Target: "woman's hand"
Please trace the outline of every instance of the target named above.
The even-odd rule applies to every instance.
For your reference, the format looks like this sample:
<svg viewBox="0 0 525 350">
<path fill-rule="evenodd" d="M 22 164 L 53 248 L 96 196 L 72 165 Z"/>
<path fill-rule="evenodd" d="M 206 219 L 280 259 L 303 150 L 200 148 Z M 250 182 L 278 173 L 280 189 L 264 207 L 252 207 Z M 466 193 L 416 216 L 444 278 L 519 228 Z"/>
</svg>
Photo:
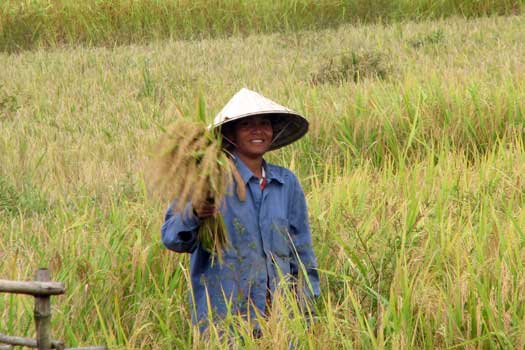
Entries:
<svg viewBox="0 0 525 350">
<path fill-rule="evenodd" d="M 214 199 L 209 199 L 204 202 L 200 204 L 193 207 L 193 211 L 196 216 L 200 219 L 202 220 L 215 215 L 218 213 L 218 209 L 217 209 L 213 200 Z"/>
</svg>

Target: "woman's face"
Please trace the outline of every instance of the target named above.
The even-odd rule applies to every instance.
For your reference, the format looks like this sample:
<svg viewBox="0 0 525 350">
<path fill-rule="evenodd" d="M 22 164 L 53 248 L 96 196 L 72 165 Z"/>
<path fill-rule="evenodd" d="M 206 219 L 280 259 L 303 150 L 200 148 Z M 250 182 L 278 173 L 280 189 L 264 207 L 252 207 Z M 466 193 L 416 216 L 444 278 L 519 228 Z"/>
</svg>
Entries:
<svg viewBox="0 0 525 350">
<path fill-rule="evenodd" d="M 273 130 L 270 118 L 269 117 L 259 116 L 250 117 L 244 118 L 237 122 L 234 127 L 234 140 L 236 148 L 235 149 L 238 154 L 250 158 L 258 158 L 263 156 L 269 149 L 271 145 L 273 136 Z"/>
</svg>

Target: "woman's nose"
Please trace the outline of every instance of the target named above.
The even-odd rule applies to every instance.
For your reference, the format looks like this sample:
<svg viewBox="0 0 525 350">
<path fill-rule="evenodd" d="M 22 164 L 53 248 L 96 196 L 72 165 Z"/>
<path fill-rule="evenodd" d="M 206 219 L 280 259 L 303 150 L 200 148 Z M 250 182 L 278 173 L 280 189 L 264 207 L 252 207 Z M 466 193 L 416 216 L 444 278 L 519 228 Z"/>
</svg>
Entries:
<svg viewBox="0 0 525 350">
<path fill-rule="evenodd" d="M 252 133 L 255 133 L 262 132 L 263 128 L 262 125 L 261 125 L 255 124 L 257 125 L 253 125 L 253 127 L 251 129 Z"/>
</svg>

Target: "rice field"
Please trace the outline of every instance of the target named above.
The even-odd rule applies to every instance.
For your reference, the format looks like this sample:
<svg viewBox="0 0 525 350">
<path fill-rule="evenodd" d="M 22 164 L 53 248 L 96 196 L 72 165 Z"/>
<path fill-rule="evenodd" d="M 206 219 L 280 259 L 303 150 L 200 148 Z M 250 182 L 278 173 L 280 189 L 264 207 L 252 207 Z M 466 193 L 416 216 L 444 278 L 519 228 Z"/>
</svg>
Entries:
<svg viewBox="0 0 525 350">
<path fill-rule="evenodd" d="M 167 39 L 177 39 L 196 40 L 204 38 L 222 37 L 279 32 L 293 33 L 298 30 L 317 30 L 323 28 L 334 28 L 342 24 L 389 22 L 408 20 L 436 19 L 453 16 L 474 17 L 493 15 L 516 15 L 524 12 L 524 0 L 477 0 L 473 1 L 455 0 L 321 0 L 302 0 L 280 1 L 256 0 L 95 0 L 76 1 L 72 0 L 3 0 L 0 4 L 0 51 L 17 52 L 21 50 L 65 45 L 112 46 L 120 44 L 138 44 Z"/>
<path fill-rule="evenodd" d="M 106 345 L 111 349 L 226 349 L 230 346 L 213 334 L 203 341 L 192 328 L 188 302 L 188 256 L 168 252 L 160 243 L 160 228 L 167 205 L 151 194 L 144 179 L 147 161 L 159 136 L 180 113 L 197 119 L 204 100 L 209 121 L 240 87 L 248 87 L 308 116 L 311 131 L 300 142 L 267 155 L 269 161 L 291 168 L 299 176 L 307 196 L 314 243 L 323 284 L 314 324 L 309 325 L 286 293 L 276 300 L 271 317 L 263 322 L 263 337 L 256 341 L 247 336 L 249 328 L 236 318 L 231 319 L 240 336 L 229 340 L 238 348 L 258 349 L 334 349 L 525 349 L 525 231 L 525 117 L 525 44 L 523 15 L 464 19 L 459 17 L 412 22 L 345 24 L 333 28 L 214 37 L 190 41 L 171 39 L 118 46 L 60 46 L 0 55 L 0 279 L 30 280 L 38 266 L 50 266 L 54 280 L 65 282 L 68 294 L 53 299 L 53 338 L 65 340 L 67 346 Z M 0 333 L 33 336 L 32 299 L 0 294 Z"/>
</svg>

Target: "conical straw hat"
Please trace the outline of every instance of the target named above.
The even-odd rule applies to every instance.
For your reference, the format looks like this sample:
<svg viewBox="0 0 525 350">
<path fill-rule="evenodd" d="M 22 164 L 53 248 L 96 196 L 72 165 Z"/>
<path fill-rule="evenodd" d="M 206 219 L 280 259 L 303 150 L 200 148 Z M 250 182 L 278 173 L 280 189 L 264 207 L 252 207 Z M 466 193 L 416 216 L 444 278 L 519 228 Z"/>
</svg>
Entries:
<svg viewBox="0 0 525 350">
<path fill-rule="evenodd" d="M 273 129 L 273 140 L 269 150 L 274 150 L 292 143 L 306 134 L 308 130 L 308 121 L 301 115 L 291 110 L 272 101 L 256 92 L 243 88 L 233 96 L 230 100 L 216 116 L 213 123 L 212 128 L 216 129 L 234 121 L 247 117 L 257 115 L 267 115 L 271 117 Z"/>
</svg>

